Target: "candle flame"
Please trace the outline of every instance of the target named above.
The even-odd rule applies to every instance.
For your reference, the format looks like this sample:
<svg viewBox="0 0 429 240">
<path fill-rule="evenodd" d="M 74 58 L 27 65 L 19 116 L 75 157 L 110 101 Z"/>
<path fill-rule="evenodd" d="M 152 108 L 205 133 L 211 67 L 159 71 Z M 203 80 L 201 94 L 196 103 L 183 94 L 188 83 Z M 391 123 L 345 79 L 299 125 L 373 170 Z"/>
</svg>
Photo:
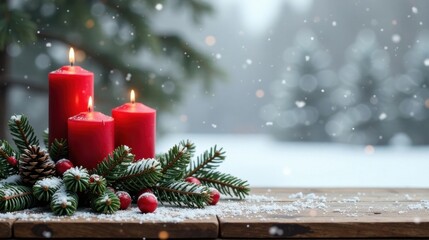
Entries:
<svg viewBox="0 0 429 240">
<path fill-rule="evenodd" d="M 71 66 L 75 65 L 74 64 L 75 58 L 75 53 L 73 48 L 70 48 L 69 53 L 69 61 Z"/>
<path fill-rule="evenodd" d="M 135 102 L 135 94 L 134 90 L 131 90 L 130 96 L 130 100 L 133 105 Z"/>
<path fill-rule="evenodd" d="M 88 102 L 88 112 L 92 112 L 93 107 L 93 103 L 92 96 L 90 96 Z"/>
</svg>

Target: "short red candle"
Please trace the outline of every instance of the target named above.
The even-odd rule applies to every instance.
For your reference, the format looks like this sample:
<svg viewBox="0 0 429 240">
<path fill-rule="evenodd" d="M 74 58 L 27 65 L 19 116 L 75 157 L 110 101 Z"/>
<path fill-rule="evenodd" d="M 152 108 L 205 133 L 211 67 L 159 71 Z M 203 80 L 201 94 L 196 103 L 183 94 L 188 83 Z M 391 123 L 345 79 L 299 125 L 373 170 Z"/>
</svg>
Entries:
<svg viewBox="0 0 429 240">
<path fill-rule="evenodd" d="M 57 70 L 50 73 L 48 77 L 49 79 L 49 144 L 55 139 L 67 139 L 67 122 L 68 118 L 86 110 L 87 108 L 88 98 L 94 94 L 94 86 L 93 73 L 86 70 L 78 66 L 72 66 L 74 61 L 74 54 L 73 49 L 70 49 L 69 55 L 71 66 L 64 66 Z"/>
<path fill-rule="evenodd" d="M 126 145 L 131 148 L 136 160 L 155 157 L 156 124 L 156 110 L 135 101 L 133 97 L 135 91 L 131 91 L 131 102 L 118 107 L 112 110 L 112 116 L 115 120 L 115 146 Z"/>
<path fill-rule="evenodd" d="M 92 169 L 114 150 L 114 121 L 112 117 L 103 114 L 99 112 L 92 112 L 92 104 L 88 104 L 88 112 L 83 112 L 68 119 L 68 133 L 69 155 L 70 160 L 74 163 L 75 166 L 82 166 L 88 169 Z"/>
</svg>

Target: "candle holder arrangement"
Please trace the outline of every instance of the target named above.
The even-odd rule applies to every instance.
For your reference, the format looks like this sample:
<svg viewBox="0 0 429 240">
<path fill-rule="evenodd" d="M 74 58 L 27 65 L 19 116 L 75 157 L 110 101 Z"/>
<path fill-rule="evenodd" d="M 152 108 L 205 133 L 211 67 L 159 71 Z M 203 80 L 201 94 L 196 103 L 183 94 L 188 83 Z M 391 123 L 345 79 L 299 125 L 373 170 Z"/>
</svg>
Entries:
<svg viewBox="0 0 429 240">
<path fill-rule="evenodd" d="M 70 49 L 70 66 L 65 66 L 49 74 L 49 131 L 45 131 L 44 142 L 47 149 L 43 150 L 27 117 L 23 115 L 15 115 L 10 118 L 8 125 L 16 150 L 5 140 L 0 140 L 0 212 L 7 212 L 23 210 L 35 206 L 49 206 L 55 215 L 73 215 L 78 207 L 89 207 L 95 212 L 111 214 L 119 210 L 127 209 L 133 200 L 144 214 L 155 211 L 159 201 L 163 204 L 201 208 L 207 205 L 214 205 L 219 201 L 220 193 L 241 199 L 246 197 L 250 190 L 247 182 L 229 174 L 215 170 L 225 159 L 225 153 L 222 148 L 215 146 L 195 158 L 195 145 L 189 140 L 182 141 L 163 154 L 155 155 L 156 110 L 135 101 L 135 92 L 131 91 L 131 101 L 112 110 L 112 117 L 93 111 L 93 73 L 74 65 L 74 52 Z"/>
</svg>

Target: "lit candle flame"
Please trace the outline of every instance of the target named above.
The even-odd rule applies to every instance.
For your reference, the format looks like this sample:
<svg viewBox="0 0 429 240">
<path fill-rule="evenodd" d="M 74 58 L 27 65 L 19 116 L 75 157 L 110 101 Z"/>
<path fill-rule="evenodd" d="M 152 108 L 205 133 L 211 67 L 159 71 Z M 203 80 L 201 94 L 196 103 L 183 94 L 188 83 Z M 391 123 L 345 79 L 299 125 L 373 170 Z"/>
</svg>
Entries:
<svg viewBox="0 0 429 240">
<path fill-rule="evenodd" d="M 130 100 L 133 105 L 135 102 L 135 94 L 134 90 L 131 90 L 130 96 Z"/>
<path fill-rule="evenodd" d="M 92 96 L 90 96 L 88 102 L 88 112 L 92 112 L 93 107 L 93 103 Z"/>
<path fill-rule="evenodd" d="M 73 48 L 70 48 L 69 53 L 69 61 L 71 66 L 75 65 L 74 64 L 75 58 L 75 53 Z"/>
</svg>

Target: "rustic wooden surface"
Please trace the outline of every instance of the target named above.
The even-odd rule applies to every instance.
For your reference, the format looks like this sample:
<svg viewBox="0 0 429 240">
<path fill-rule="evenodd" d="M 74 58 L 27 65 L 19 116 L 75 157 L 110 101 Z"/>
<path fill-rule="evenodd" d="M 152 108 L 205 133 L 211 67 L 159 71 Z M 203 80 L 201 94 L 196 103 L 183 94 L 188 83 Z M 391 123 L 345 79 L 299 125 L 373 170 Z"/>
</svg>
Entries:
<svg viewBox="0 0 429 240">
<path fill-rule="evenodd" d="M 305 209 L 296 214 L 272 213 L 252 213 L 242 217 L 232 216 L 219 216 L 221 238 L 285 238 L 289 237 L 300 238 L 356 238 L 369 237 L 373 238 L 380 237 L 429 237 L 429 209 L 421 209 L 413 210 L 408 207 L 419 203 L 423 200 L 429 200 L 429 189 L 424 189 L 254 189 L 252 193 L 274 196 L 275 200 L 269 199 L 260 201 L 271 202 L 280 206 L 287 206 L 298 199 L 290 199 L 289 195 L 302 191 L 304 195 L 312 192 L 317 195 L 326 197 L 326 209 Z"/>
<path fill-rule="evenodd" d="M 16 238 L 162 238 L 220 238 L 224 239 L 233 238 L 286 238 L 290 237 L 301 238 L 357 238 L 368 237 L 373 238 L 382 237 L 386 238 L 401 237 L 424 237 L 429 238 L 429 203 L 423 200 L 429 200 L 429 189 L 302 189 L 256 188 L 251 191 L 251 196 L 245 201 L 223 199 L 219 210 L 222 214 L 202 219 L 186 220 L 182 222 L 170 223 L 151 221 L 118 221 L 94 218 L 90 219 L 68 218 L 47 221 L 22 219 L 14 220 L 0 220 L 0 238 L 8 238 L 12 236 Z M 297 210 L 287 210 L 296 205 Z M 232 211 L 236 205 L 238 212 Z"/>
<path fill-rule="evenodd" d="M 12 219 L 14 220 L 0 220 L 0 238 L 8 238 L 12 237 L 12 228 L 13 222 L 16 220 Z"/>
<path fill-rule="evenodd" d="M 13 224 L 15 238 L 141 238 L 164 238 L 214 238 L 218 237 L 218 220 L 214 216 L 206 220 L 188 220 L 184 222 L 174 223 L 146 222 L 141 223 L 137 221 L 122 222 L 94 219 L 72 219 L 57 221 L 52 221 L 44 222 L 38 221 L 18 220 Z"/>
</svg>

